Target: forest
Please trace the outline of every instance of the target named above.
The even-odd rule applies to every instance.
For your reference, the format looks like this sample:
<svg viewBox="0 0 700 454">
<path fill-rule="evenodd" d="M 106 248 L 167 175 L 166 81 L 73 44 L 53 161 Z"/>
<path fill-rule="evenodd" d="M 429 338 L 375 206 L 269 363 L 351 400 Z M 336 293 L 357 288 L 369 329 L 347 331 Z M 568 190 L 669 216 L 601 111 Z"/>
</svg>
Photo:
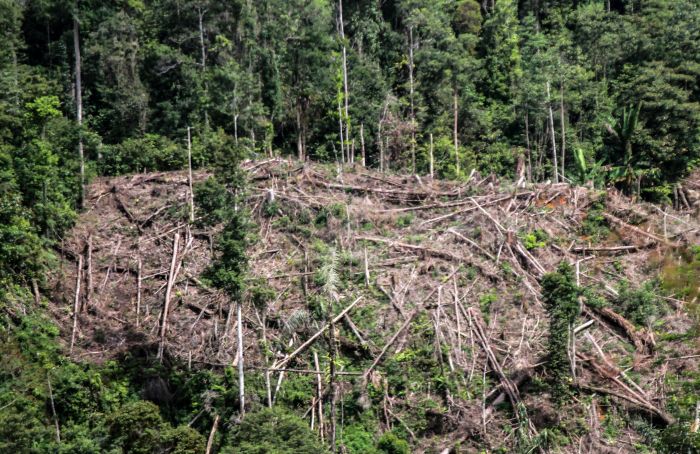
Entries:
<svg viewBox="0 0 700 454">
<path fill-rule="evenodd" d="M 700 177 L 700 2 L 691 0 L 0 0 L 0 453 L 235 453 L 700 452 Z"/>
</svg>

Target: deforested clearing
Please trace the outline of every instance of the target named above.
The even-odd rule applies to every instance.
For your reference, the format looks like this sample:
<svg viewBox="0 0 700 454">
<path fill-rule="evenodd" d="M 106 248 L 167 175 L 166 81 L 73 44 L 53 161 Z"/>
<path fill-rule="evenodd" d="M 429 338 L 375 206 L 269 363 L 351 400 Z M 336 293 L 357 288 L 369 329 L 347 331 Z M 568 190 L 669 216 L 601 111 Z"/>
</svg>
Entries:
<svg viewBox="0 0 700 454">
<path fill-rule="evenodd" d="M 285 405 L 300 413 L 313 428 L 343 439 L 362 421 L 402 434 L 415 452 L 477 452 L 482 449 L 559 446 L 563 452 L 637 452 L 635 446 L 644 444 L 645 430 L 658 430 L 675 423 L 674 412 L 692 413 L 696 402 L 675 400 L 675 391 L 698 385 L 698 322 L 697 281 L 683 282 L 677 274 L 697 260 L 698 218 L 633 201 L 614 190 L 602 191 L 565 184 L 518 184 L 474 172 L 467 181 L 453 182 L 373 171 L 359 166 L 339 168 L 276 158 L 242 163 L 248 182 L 245 208 L 253 222 L 245 296 L 242 305 L 242 334 L 248 405 Z M 160 172 L 97 179 L 88 189 L 85 210 L 58 249 L 62 264 L 51 277 L 51 309 L 67 349 L 74 336 L 73 359 L 100 364 L 130 356 L 149 357 L 195 370 L 237 368 L 236 304 L 209 283 L 208 272 L 220 227 L 188 222 L 189 198 L 187 173 Z M 563 404 L 553 396 L 548 365 L 551 317 L 543 296 L 542 279 L 564 262 L 570 263 L 581 313 L 570 327 L 567 348 L 571 394 Z M 194 182 L 203 182 L 210 175 L 196 172 Z"/>
</svg>

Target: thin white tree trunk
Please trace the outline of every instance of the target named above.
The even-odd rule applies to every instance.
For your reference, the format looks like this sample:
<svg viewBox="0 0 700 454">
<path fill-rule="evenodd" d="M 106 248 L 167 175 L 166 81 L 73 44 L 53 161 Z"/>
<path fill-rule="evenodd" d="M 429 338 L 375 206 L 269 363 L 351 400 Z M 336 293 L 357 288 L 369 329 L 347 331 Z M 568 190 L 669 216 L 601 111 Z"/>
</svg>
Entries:
<svg viewBox="0 0 700 454">
<path fill-rule="evenodd" d="M 557 158 L 556 142 L 554 125 L 553 116 L 553 112 L 551 103 L 550 84 L 549 80 L 546 82 L 547 102 L 549 117 L 549 128 L 551 132 L 552 155 L 553 159 L 554 178 L 554 182 L 557 183 L 559 182 L 559 172 Z"/>
<path fill-rule="evenodd" d="M 180 234 L 178 230 L 174 236 L 173 245 L 173 249 L 167 285 L 164 300 L 164 305 L 161 323 L 159 348 L 157 356 L 160 361 L 162 362 L 164 351 L 164 347 L 167 328 L 167 323 L 172 289 L 174 285 L 178 268 L 177 263 Z"/>
<path fill-rule="evenodd" d="M 75 88 L 76 110 L 76 118 L 79 130 L 78 145 L 78 149 L 80 165 L 80 188 L 79 201 L 81 209 L 84 205 L 85 193 L 85 174 L 84 151 L 82 132 L 83 109 L 82 102 L 81 62 L 81 57 L 79 39 L 79 25 L 77 17 L 73 17 L 73 39 L 75 59 Z"/>
<path fill-rule="evenodd" d="M 361 152 L 362 154 L 362 167 L 366 167 L 366 154 L 364 136 L 364 125 L 362 122 L 360 129 Z"/>
<path fill-rule="evenodd" d="M 431 179 L 434 178 L 434 150 L 433 139 L 433 135 L 434 134 L 430 133 L 430 147 L 429 151 L 430 155 L 429 158 L 430 158 L 429 167 L 429 172 Z"/>
<path fill-rule="evenodd" d="M 73 318 L 73 323 L 71 339 L 70 346 L 70 354 L 72 355 L 74 347 L 78 325 L 78 318 L 80 306 L 80 297 L 82 274 L 83 262 L 83 258 L 82 254 L 78 256 L 77 272 L 76 281 L 76 286 L 74 299 Z"/>
<path fill-rule="evenodd" d="M 215 435 L 217 430 L 220 418 L 221 417 L 217 414 L 214 419 L 207 443 L 206 448 L 205 454 L 210 454 L 213 446 L 214 440 Z"/>
<path fill-rule="evenodd" d="M 459 174 L 460 170 L 459 148 L 458 135 L 458 100 L 456 88 L 453 93 L 453 137 L 455 156 L 455 161 L 457 174 Z"/>
<path fill-rule="evenodd" d="M 416 143 L 415 134 L 416 127 L 415 114 L 414 91 L 414 60 L 413 51 L 414 47 L 413 34 L 413 28 L 411 25 L 409 28 L 409 74 L 410 104 L 411 126 L 411 149 L 412 171 L 415 175 L 416 171 L 416 158 L 415 147 Z"/>
<path fill-rule="evenodd" d="M 191 129 L 188 125 L 187 130 L 187 139 L 188 161 L 188 174 L 189 196 L 189 209 L 190 207 L 189 217 L 190 223 L 193 223 L 195 218 L 194 211 L 194 202 L 193 185 L 192 162 L 191 137 Z"/>
<path fill-rule="evenodd" d="M 562 181 L 565 177 L 565 170 L 566 148 L 566 127 L 565 116 L 564 99 L 564 95 L 563 82 L 560 88 L 560 107 L 561 147 L 561 173 Z"/>
<path fill-rule="evenodd" d="M 243 342 L 242 317 L 242 305 L 240 301 L 237 304 L 237 334 L 238 352 L 237 350 L 238 362 L 239 388 L 239 400 L 240 406 L 239 411 L 242 416 L 245 412 L 245 394 L 244 371 Z"/>
<path fill-rule="evenodd" d="M 324 433 L 323 410 L 323 404 L 322 381 L 322 377 L 319 365 L 318 356 L 316 350 L 313 352 L 317 381 L 317 399 L 316 399 L 318 406 L 318 424 L 321 441 L 325 440 L 324 439 Z"/>
<path fill-rule="evenodd" d="M 344 100 L 345 128 L 345 142 L 347 147 L 351 146 L 349 138 L 350 134 L 349 100 L 348 78 L 347 63 L 347 53 L 345 41 L 343 18 L 342 0 L 339 0 L 339 26 L 340 36 L 342 43 L 342 54 L 343 76 Z M 351 162 L 349 152 L 348 153 L 348 161 Z"/>
</svg>

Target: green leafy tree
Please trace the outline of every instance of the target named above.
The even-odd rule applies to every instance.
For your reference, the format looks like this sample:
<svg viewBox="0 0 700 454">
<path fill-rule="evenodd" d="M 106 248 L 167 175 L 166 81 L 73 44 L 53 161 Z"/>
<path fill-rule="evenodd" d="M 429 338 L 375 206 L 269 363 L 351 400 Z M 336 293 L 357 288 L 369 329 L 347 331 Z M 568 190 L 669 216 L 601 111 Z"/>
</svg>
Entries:
<svg viewBox="0 0 700 454">
<path fill-rule="evenodd" d="M 542 279 L 543 298 L 550 323 L 549 330 L 547 366 L 553 385 L 553 394 L 560 402 L 567 395 L 571 379 L 569 354 L 572 326 L 579 312 L 579 304 L 578 300 L 579 290 L 576 284 L 571 266 L 564 261 L 558 268 L 556 272 L 546 274 Z"/>
<path fill-rule="evenodd" d="M 223 449 L 221 453 L 236 454 L 315 454 L 328 452 L 327 448 L 322 445 L 315 434 L 309 430 L 306 423 L 298 417 L 278 407 L 264 409 L 246 416 L 242 422 L 235 430 L 228 447 Z"/>
</svg>

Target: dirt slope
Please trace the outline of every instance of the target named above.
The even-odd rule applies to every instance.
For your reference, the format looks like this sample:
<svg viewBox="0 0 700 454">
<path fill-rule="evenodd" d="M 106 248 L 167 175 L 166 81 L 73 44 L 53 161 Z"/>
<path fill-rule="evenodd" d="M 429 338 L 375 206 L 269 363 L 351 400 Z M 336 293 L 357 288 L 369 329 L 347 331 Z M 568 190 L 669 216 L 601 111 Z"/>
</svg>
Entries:
<svg viewBox="0 0 700 454">
<path fill-rule="evenodd" d="M 459 444 L 466 453 L 485 447 L 513 446 L 516 437 L 505 427 L 519 424 L 510 407 L 522 405 L 530 419 L 525 431 L 531 438 L 556 423 L 565 426 L 570 436 L 567 452 L 632 452 L 643 437 L 625 424 L 613 439 L 606 435 L 607 420 L 625 408 L 661 426 L 671 421 L 666 383 L 671 375 L 683 381 L 684 371 L 698 369 L 698 343 L 683 336 L 695 325 L 683 300 L 667 297 L 650 327 L 635 326 L 615 308 L 584 304 L 576 340 L 578 397 L 563 411 L 554 409 L 543 378 L 548 324 L 537 279 L 564 260 L 576 265 L 580 284 L 600 296 L 613 300 L 623 279 L 637 287 L 680 258 L 688 245 L 698 244 L 698 222 L 674 211 L 666 216 L 652 205 L 633 204 L 612 191 L 604 194 L 563 184 L 517 186 L 476 175 L 468 182 L 458 184 L 415 177 L 385 175 L 358 168 L 346 170 L 279 160 L 246 163 L 251 182 L 249 208 L 256 225 L 256 241 L 251 250 L 251 287 L 271 286 L 276 293 L 265 309 L 246 303 L 244 343 L 246 366 L 253 375 L 267 368 L 314 369 L 312 350 L 307 348 L 288 361 L 287 356 L 322 327 L 321 308 L 325 300 L 334 300 L 335 314 L 362 297 L 336 325 L 343 372 L 337 397 L 371 404 L 383 429 L 394 427 L 406 433 L 416 451 L 439 452 Z M 201 368 L 235 363 L 236 340 L 231 302 L 202 282 L 201 275 L 210 262 L 214 232 L 187 226 L 188 188 L 186 173 L 159 173 L 100 179 L 90 187 L 86 211 L 61 247 L 62 265 L 54 277 L 53 312 L 62 327 L 67 350 L 70 346 L 79 255 L 82 263 L 74 357 L 87 361 L 102 361 L 130 352 L 157 356 L 169 279 L 174 274 L 163 347 L 166 361 L 175 358 Z M 320 285 L 319 270 L 325 266 L 339 276 L 332 296 Z M 279 374 L 271 371 L 273 393 Z M 597 232 L 590 229 L 606 224 L 611 228 Z M 311 378 L 309 393 L 314 394 L 315 378 Z M 311 402 L 298 406 L 302 414 Z M 198 172 L 196 182 L 207 177 Z"/>
</svg>

